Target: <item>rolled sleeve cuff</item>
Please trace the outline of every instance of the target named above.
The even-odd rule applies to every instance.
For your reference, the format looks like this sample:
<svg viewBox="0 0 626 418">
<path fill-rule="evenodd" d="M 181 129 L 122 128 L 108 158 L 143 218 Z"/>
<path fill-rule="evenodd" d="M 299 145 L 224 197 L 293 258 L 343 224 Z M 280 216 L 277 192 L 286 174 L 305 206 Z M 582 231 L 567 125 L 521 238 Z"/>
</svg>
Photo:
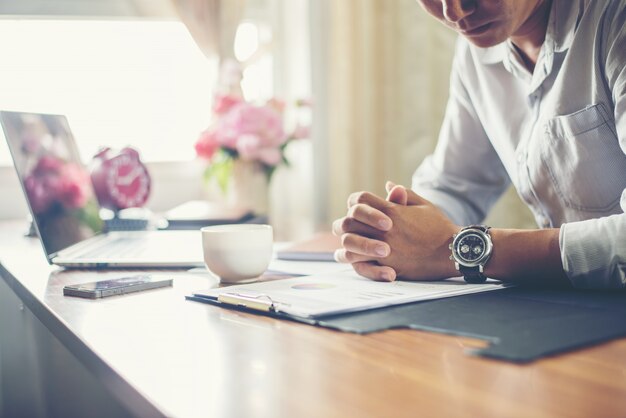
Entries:
<svg viewBox="0 0 626 418">
<path fill-rule="evenodd" d="M 620 228 L 616 228 L 609 216 L 609 218 L 589 220 L 563 224 L 560 229 L 559 241 L 562 261 L 564 269 L 572 284 L 575 288 L 586 289 L 621 289 L 626 288 L 626 264 L 624 259 L 623 248 L 619 248 L 621 238 L 617 235 Z"/>
</svg>

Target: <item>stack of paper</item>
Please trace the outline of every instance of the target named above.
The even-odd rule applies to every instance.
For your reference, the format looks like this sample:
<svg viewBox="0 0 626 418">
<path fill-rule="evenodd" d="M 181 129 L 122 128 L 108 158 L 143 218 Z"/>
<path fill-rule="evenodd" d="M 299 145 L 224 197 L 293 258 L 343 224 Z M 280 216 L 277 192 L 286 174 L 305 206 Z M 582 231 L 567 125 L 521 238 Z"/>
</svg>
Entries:
<svg viewBox="0 0 626 418">
<path fill-rule="evenodd" d="M 240 306 L 249 307 L 245 301 L 257 301 L 265 303 L 270 311 L 306 318 L 313 318 L 334 314 L 358 311 L 432 299 L 436 299 L 486 291 L 501 289 L 505 286 L 499 282 L 491 280 L 484 284 L 469 284 L 458 278 L 432 282 L 401 281 L 387 282 L 376 282 L 362 277 L 349 270 L 348 271 L 320 274 L 213 289 L 194 293 L 195 298 L 205 298 L 216 301 L 233 300 Z"/>
</svg>

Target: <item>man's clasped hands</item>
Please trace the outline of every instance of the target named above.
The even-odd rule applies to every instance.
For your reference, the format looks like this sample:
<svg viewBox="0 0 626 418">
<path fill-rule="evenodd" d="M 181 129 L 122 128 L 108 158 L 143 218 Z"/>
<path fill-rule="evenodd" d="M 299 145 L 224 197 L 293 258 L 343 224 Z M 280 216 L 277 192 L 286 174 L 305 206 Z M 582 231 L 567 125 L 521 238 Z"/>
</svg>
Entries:
<svg viewBox="0 0 626 418">
<path fill-rule="evenodd" d="M 429 280 L 442 279 L 459 275 L 450 258 L 451 251 L 448 246 L 452 241 L 453 234 L 457 233 L 461 228 L 457 226 L 437 207 L 411 190 L 391 182 L 386 182 L 387 198 L 385 199 L 368 192 L 359 192 L 349 195 L 347 215 L 334 221 L 332 228 L 334 234 L 341 237 L 342 247 L 335 252 L 335 260 L 342 263 L 350 263 L 358 274 L 374 280 L 385 281 L 392 281 L 398 278 L 413 280 Z"/>
</svg>

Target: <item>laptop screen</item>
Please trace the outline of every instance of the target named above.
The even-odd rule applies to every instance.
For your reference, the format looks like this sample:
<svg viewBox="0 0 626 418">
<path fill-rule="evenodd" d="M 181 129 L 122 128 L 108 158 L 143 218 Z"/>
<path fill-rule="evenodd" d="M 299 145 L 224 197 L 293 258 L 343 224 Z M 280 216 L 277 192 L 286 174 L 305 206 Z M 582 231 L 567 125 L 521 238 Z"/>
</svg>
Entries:
<svg viewBox="0 0 626 418">
<path fill-rule="evenodd" d="M 103 223 L 99 215 L 100 208 L 95 197 L 89 173 L 82 164 L 74 139 L 64 116 L 9 112 L 2 111 L 0 117 L 12 158 L 38 232 L 49 259 L 57 252 L 101 232 L 103 228 Z"/>
</svg>

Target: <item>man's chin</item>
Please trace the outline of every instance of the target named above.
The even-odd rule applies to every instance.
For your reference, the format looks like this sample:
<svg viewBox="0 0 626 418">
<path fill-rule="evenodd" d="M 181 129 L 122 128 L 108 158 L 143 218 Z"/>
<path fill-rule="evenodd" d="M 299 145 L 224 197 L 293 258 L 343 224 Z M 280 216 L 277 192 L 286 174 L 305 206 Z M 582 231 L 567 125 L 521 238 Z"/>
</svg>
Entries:
<svg viewBox="0 0 626 418">
<path fill-rule="evenodd" d="M 482 36 L 478 37 L 468 36 L 462 35 L 471 43 L 477 47 L 482 48 L 487 48 L 495 46 L 505 41 L 499 37 L 491 36 Z"/>
<path fill-rule="evenodd" d="M 501 43 L 505 41 L 508 35 L 506 30 L 503 30 L 502 25 L 497 22 L 492 22 L 487 29 L 487 30 L 482 33 L 470 34 L 472 33 L 460 33 L 461 36 L 465 37 L 468 41 L 476 46 L 481 48 L 485 48 L 492 47 Z"/>
</svg>

